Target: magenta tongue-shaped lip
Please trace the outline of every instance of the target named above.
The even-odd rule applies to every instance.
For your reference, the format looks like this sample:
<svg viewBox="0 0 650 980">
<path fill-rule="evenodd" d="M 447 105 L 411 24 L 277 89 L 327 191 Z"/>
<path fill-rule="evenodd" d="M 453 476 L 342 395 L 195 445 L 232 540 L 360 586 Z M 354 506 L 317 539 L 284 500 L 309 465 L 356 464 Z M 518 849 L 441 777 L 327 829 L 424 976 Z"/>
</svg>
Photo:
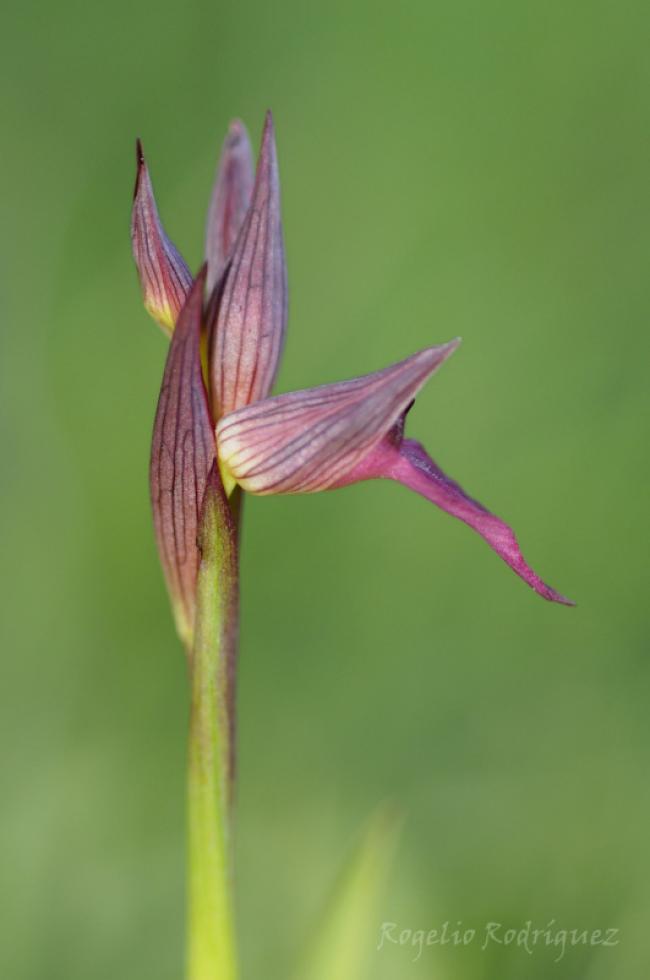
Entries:
<svg viewBox="0 0 650 980">
<path fill-rule="evenodd" d="M 445 345 L 429 348 L 381 371 L 352 380 L 277 396 L 240 409 L 221 419 L 217 427 L 218 452 L 223 466 L 244 489 L 259 494 L 314 492 L 373 478 L 390 478 L 414 490 L 477 531 L 497 554 L 540 595 L 547 599 L 569 605 L 573 603 L 545 584 L 524 560 L 512 529 L 462 490 L 460 486 L 444 474 L 419 443 L 403 438 L 404 416 L 424 383 L 458 346 L 458 339 Z"/>
</svg>

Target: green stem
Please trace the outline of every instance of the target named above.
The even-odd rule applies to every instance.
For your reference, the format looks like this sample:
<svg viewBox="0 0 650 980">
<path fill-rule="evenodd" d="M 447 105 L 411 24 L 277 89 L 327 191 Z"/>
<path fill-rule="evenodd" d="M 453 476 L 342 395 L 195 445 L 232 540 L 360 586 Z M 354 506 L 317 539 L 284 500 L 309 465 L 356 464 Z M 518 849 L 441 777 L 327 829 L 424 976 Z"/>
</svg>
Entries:
<svg viewBox="0 0 650 980">
<path fill-rule="evenodd" d="M 234 750 L 234 663 L 236 654 L 238 575 L 236 535 L 231 512 L 218 476 L 214 472 L 204 500 L 201 536 L 202 558 L 198 575 L 195 637 L 191 660 L 192 699 L 190 724 L 188 774 L 188 931 L 187 980 L 237 980 L 237 963 L 233 903 L 232 838 L 231 806 Z"/>
</svg>

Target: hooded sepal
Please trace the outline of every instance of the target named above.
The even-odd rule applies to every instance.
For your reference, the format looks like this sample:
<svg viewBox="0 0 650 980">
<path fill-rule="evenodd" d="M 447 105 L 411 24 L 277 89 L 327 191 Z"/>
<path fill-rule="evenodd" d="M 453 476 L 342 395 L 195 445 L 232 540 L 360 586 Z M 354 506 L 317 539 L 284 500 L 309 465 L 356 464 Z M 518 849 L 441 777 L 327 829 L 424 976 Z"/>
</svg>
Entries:
<svg viewBox="0 0 650 980">
<path fill-rule="evenodd" d="M 277 158 L 272 117 L 267 113 L 251 202 L 233 251 L 231 261 L 223 282 L 219 302 L 211 304 L 212 314 L 208 325 L 211 338 L 209 360 L 209 379 L 215 414 L 219 417 L 268 396 L 274 381 L 285 335 L 287 311 L 286 268 L 280 210 L 280 194 Z"/>
<path fill-rule="evenodd" d="M 428 348 L 380 371 L 350 380 L 276 396 L 238 410 L 220 420 L 216 428 L 221 468 L 247 491 L 258 494 L 314 492 L 334 486 L 375 446 L 397 421 L 429 377 L 457 347 L 459 340 L 447 344 Z"/>
<path fill-rule="evenodd" d="M 209 294 L 222 275 L 244 221 L 250 203 L 254 178 L 254 170 L 251 146 L 247 130 L 242 121 L 234 120 L 231 124 L 223 146 L 209 208 L 206 232 L 205 257 L 208 265 L 207 288 Z"/>
<path fill-rule="evenodd" d="M 194 628 L 196 582 L 201 552 L 197 543 L 203 499 L 209 473 L 216 458 L 214 432 L 201 365 L 200 343 L 206 270 L 204 266 L 199 274 L 180 313 L 169 348 L 154 426 L 150 467 L 150 488 L 157 543 L 179 633 L 188 650 L 191 646 Z"/>
<path fill-rule="evenodd" d="M 131 234 L 132 248 L 141 286 L 145 308 L 156 322 L 168 333 L 172 331 L 192 284 L 192 276 L 184 260 L 165 232 L 158 213 L 151 181 L 139 139 L 137 145 L 137 172 L 131 222 Z"/>
</svg>

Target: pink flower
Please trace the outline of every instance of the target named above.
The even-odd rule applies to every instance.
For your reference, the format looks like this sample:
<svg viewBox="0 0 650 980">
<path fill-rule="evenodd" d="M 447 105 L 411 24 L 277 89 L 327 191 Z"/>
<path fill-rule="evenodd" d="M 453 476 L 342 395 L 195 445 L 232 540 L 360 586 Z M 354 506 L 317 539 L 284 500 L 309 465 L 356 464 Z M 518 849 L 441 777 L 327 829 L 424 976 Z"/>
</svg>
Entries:
<svg viewBox="0 0 650 980">
<path fill-rule="evenodd" d="M 233 122 L 225 142 L 209 212 L 206 240 L 206 263 L 194 283 L 181 256 L 166 235 L 160 221 L 146 164 L 138 143 L 138 171 L 132 221 L 132 243 L 147 310 L 161 325 L 173 332 L 154 429 L 151 465 L 151 491 L 158 544 L 181 635 L 191 638 L 199 554 L 197 544 L 203 496 L 211 470 L 220 470 L 223 490 L 230 496 L 237 485 L 252 494 L 309 493 L 385 477 L 412 489 L 473 528 L 516 573 L 544 598 L 569 605 L 573 603 L 544 583 L 524 560 L 512 529 L 445 475 L 419 443 L 404 436 L 405 420 L 421 387 L 458 346 L 459 340 L 427 348 L 380 371 L 345 381 L 270 397 L 283 346 L 287 315 L 287 292 L 277 159 L 272 119 L 267 113 L 255 180 L 248 137 L 242 123 Z"/>
</svg>

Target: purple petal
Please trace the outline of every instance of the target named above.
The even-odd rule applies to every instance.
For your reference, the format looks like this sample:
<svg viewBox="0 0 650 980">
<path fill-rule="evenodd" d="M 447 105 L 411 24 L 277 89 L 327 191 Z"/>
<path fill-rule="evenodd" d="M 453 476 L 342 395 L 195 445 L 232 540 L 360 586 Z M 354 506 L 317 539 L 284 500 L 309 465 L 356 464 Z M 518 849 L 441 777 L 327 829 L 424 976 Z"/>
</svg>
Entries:
<svg viewBox="0 0 650 980">
<path fill-rule="evenodd" d="M 216 430 L 220 463 L 244 489 L 258 494 L 312 492 L 329 488 L 349 472 L 382 438 L 393 426 L 431 374 L 456 349 L 459 340 L 426 349 L 381 371 L 347 381 L 281 395 L 238 410 L 220 420 Z"/>
<path fill-rule="evenodd" d="M 460 519 L 480 534 L 490 546 L 530 587 L 547 600 L 569 605 L 575 604 L 543 582 L 524 560 L 514 533 L 509 526 L 468 495 L 458 484 L 446 476 L 417 441 L 402 438 L 401 429 L 397 428 L 370 453 L 338 485 L 345 485 L 361 480 L 384 477 L 398 481 L 428 499 L 448 513 Z"/>
<path fill-rule="evenodd" d="M 157 410 L 152 441 L 150 469 L 150 486 L 155 530 L 160 556 L 180 635 L 186 644 L 190 645 L 194 624 L 195 590 L 200 556 L 197 541 L 200 514 L 208 476 L 216 457 L 213 429 L 201 367 L 200 343 L 205 271 L 204 267 L 194 284 L 179 317 L 169 348 Z"/>
<path fill-rule="evenodd" d="M 211 392 L 216 415 L 220 416 L 267 396 L 274 381 L 282 348 L 286 324 L 287 302 L 286 270 L 280 212 L 279 178 L 272 118 L 268 112 L 266 120 L 251 203 L 236 243 L 219 302 L 213 306 L 215 319 L 209 323 L 211 342 L 209 375 Z"/>
<path fill-rule="evenodd" d="M 152 317 L 170 334 L 172 330 L 192 284 L 192 277 L 186 264 L 173 244 L 166 235 L 158 214 L 149 173 L 143 154 L 141 142 L 137 140 L 137 173 L 131 221 L 131 233 L 132 247 L 140 281 L 145 307 Z"/>
<path fill-rule="evenodd" d="M 251 146 L 246 128 L 240 120 L 234 120 L 225 139 L 209 208 L 206 235 L 205 255 L 208 265 L 207 289 L 209 294 L 221 276 L 242 226 L 251 198 L 254 176 Z"/>
</svg>

